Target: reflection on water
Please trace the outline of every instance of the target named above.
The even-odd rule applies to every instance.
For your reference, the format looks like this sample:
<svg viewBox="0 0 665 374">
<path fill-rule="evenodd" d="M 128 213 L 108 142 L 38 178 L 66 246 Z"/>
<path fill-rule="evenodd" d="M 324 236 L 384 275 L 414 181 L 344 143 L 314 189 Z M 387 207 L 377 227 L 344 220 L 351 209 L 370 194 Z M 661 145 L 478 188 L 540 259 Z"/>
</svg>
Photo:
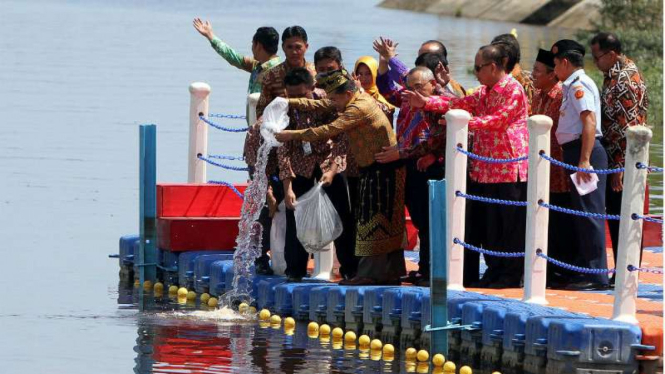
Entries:
<svg viewBox="0 0 665 374">
<path fill-rule="evenodd" d="M 134 372 L 142 374 L 153 373 L 273 373 L 321 373 L 325 372 L 348 373 L 404 373 L 407 366 L 397 357 L 392 361 L 380 360 L 377 355 L 328 340 L 308 337 L 306 323 L 298 322 L 294 330 L 287 331 L 281 326 L 260 325 L 256 320 L 234 321 L 222 321 L 209 315 L 219 313 L 192 302 L 181 304 L 176 299 L 165 296 L 158 299 L 151 307 L 156 312 L 144 313 L 138 317 L 138 330 L 134 351 L 136 355 Z M 133 289 L 121 286 L 119 290 L 122 294 L 132 293 Z M 237 317 L 236 313 L 226 313 L 229 318 Z M 149 299 L 154 296 L 149 292 Z"/>
</svg>

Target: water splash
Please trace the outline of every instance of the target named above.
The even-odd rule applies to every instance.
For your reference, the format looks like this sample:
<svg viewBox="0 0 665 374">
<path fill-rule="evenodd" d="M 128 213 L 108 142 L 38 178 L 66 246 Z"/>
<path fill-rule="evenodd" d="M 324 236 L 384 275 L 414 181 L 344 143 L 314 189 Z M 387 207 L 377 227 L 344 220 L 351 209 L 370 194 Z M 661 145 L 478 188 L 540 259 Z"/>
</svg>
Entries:
<svg viewBox="0 0 665 374">
<path fill-rule="evenodd" d="M 223 322 L 227 321 L 236 322 L 248 322 L 256 320 L 256 314 L 240 313 L 239 312 L 227 307 L 223 307 L 212 311 L 174 312 L 156 314 L 157 317 L 170 318 L 188 319 L 202 321 L 212 321 Z"/>
<path fill-rule="evenodd" d="M 265 204 L 268 185 L 268 178 L 265 172 L 271 149 L 282 144 L 275 139 L 274 134 L 281 131 L 289 125 L 288 108 L 288 102 L 285 98 L 277 97 L 264 110 L 260 130 L 263 141 L 257 152 L 257 159 L 254 172 L 253 179 L 245 191 L 239 226 L 239 231 L 236 241 L 236 249 L 234 255 L 234 276 L 231 290 L 224 294 L 220 299 L 222 305 L 234 307 L 242 302 L 250 304 L 252 300 L 251 296 L 254 260 L 261 254 L 261 248 L 263 229 L 262 225 L 257 221 Z"/>
<path fill-rule="evenodd" d="M 231 290 L 222 295 L 222 305 L 232 306 L 241 302 L 250 303 L 254 261 L 261 253 L 261 246 L 263 230 L 262 225 L 257 221 L 265 204 L 268 180 L 265 170 L 272 144 L 264 141 L 258 151 L 253 180 L 248 186 L 244 194 L 244 198 L 239 225 L 239 231 L 236 241 L 236 248 L 233 259 L 234 276 Z"/>
</svg>

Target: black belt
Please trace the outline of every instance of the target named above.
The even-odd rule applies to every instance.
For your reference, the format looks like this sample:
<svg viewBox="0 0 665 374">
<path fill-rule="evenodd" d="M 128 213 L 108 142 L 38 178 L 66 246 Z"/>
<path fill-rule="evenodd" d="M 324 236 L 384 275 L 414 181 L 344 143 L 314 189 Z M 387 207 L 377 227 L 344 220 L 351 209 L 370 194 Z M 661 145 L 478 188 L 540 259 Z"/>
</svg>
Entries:
<svg viewBox="0 0 665 374">
<path fill-rule="evenodd" d="M 580 147 L 582 144 L 582 139 L 581 137 L 579 138 L 574 140 L 563 144 L 561 146 L 563 150 L 572 149 L 570 148 Z M 595 137 L 595 141 L 600 141 L 601 137 Z"/>
</svg>

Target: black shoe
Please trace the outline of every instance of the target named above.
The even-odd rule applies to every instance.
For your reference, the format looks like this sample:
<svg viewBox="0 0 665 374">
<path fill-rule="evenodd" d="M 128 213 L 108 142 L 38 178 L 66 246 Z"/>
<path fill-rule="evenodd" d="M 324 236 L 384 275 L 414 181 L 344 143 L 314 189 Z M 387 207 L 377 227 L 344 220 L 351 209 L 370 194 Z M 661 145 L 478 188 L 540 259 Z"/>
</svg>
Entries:
<svg viewBox="0 0 665 374">
<path fill-rule="evenodd" d="M 416 283 L 418 276 L 418 272 L 416 271 L 410 271 L 406 276 L 400 277 L 400 282 L 408 283 L 412 283 L 412 284 Z"/>
<path fill-rule="evenodd" d="M 298 283 L 302 282 L 302 277 L 290 276 L 288 276 L 286 282 L 289 283 Z"/>
<path fill-rule="evenodd" d="M 568 285 L 564 290 L 579 291 L 600 291 L 609 289 L 609 285 L 595 282 L 587 281 L 580 282 L 574 283 Z"/>
<path fill-rule="evenodd" d="M 272 269 L 268 264 L 263 263 L 259 263 L 255 265 L 255 271 L 257 275 L 274 275 L 274 271 Z"/>
<path fill-rule="evenodd" d="M 429 278 L 421 277 L 414 283 L 415 286 L 424 287 L 430 287 L 430 280 Z"/>
</svg>

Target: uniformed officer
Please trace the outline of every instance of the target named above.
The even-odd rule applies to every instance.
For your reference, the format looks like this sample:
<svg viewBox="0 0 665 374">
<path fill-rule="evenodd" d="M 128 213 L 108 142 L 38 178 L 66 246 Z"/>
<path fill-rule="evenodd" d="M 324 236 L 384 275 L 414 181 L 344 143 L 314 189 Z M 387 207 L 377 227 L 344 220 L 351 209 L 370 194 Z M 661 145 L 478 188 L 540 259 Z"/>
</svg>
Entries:
<svg viewBox="0 0 665 374">
<path fill-rule="evenodd" d="M 600 142 L 601 133 L 601 103 L 598 89 L 592 79 L 586 75 L 583 68 L 585 48 L 576 41 L 564 39 L 557 42 L 552 46 L 551 51 L 554 55 L 555 73 L 563 83 L 563 97 L 556 137 L 563 150 L 563 162 L 586 169 L 606 169 L 608 165 L 607 155 Z M 605 240 L 605 223 L 603 219 L 572 216 L 569 229 L 576 241 L 570 244 L 570 248 L 575 251 L 575 265 L 587 268 L 607 269 L 607 262 Z M 574 185 L 570 190 L 572 209 L 587 212 L 605 214 L 606 175 L 596 174 L 599 179 L 597 189 L 581 197 Z M 581 290 L 606 289 L 608 285 L 608 274 L 579 274 L 577 279 L 572 280 L 566 289 Z M 578 182 L 590 181 L 593 174 L 578 172 L 575 177 Z"/>
</svg>

